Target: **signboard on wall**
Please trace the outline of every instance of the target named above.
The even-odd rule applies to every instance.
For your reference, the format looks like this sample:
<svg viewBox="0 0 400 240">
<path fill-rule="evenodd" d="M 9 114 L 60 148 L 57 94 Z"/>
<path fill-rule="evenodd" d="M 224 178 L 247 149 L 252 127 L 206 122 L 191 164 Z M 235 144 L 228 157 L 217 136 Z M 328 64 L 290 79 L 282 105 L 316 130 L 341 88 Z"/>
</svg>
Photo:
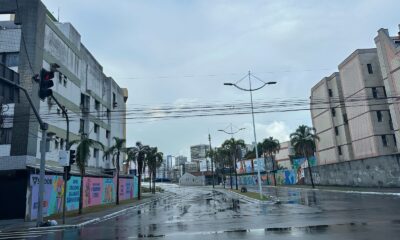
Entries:
<svg viewBox="0 0 400 240">
<path fill-rule="evenodd" d="M 204 160 L 206 159 L 202 160 L 199 162 L 200 170 L 200 172 L 204 172 L 208 171 L 208 160 Z"/>
<path fill-rule="evenodd" d="M 259 159 L 254 159 L 253 162 L 254 166 L 254 170 L 255 172 L 258 171 L 258 164 L 260 164 L 260 171 L 265 171 L 265 163 L 264 158 L 257 158 Z"/>
</svg>

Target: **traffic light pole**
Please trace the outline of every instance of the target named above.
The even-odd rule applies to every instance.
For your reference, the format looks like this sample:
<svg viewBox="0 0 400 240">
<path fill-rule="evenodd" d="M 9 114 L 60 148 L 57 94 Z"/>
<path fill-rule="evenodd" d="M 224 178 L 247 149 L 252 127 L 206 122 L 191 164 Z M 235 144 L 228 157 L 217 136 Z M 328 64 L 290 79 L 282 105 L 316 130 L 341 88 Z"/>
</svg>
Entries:
<svg viewBox="0 0 400 240">
<path fill-rule="evenodd" d="M 39 184 L 38 201 L 37 226 L 41 225 L 43 221 L 43 202 L 44 186 L 45 170 L 46 148 L 46 140 L 47 134 L 48 124 L 44 122 L 43 121 L 40 116 L 39 113 L 33 104 L 33 103 L 26 89 L 21 86 L 20 85 L 1 77 L 0 76 L 0 81 L 2 81 L 10 85 L 23 91 L 34 113 L 34 114 L 38 121 L 42 132 L 41 158 L 40 163 L 40 175 Z"/>
<path fill-rule="evenodd" d="M 65 116 L 67 125 L 66 140 L 66 148 L 67 152 L 70 148 L 69 141 L 69 119 L 65 106 L 61 105 L 57 99 L 55 98 L 53 94 L 51 96 L 52 98 L 56 103 L 62 111 Z M 65 223 L 66 203 L 67 188 L 68 174 L 68 167 L 64 167 L 64 186 L 63 203 L 62 222 L 64 225 Z"/>
<path fill-rule="evenodd" d="M 212 156 L 213 155 L 214 155 L 212 150 L 211 143 L 211 137 L 209 133 L 209 142 L 210 152 L 213 154 L 211 154 L 210 158 L 211 156 L 211 164 L 212 178 L 213 188 L 215 188 L 214 172 L 214 166 L 213 164 L 214 156 Z"/>
</svg>

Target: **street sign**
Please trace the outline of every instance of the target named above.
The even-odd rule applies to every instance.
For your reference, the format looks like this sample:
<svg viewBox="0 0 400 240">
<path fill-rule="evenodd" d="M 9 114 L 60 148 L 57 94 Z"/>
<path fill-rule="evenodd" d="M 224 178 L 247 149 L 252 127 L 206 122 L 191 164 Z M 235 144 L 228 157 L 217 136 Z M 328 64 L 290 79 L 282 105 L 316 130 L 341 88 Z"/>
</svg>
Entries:
<svg viewBox="0 0 400 240">
<path fill-rule="evenodd" d="M 59 162 L 60 166 L 69 166 L 69 164 L 70 152 L 65 150 L 60 150 L 59 153 Z"/>
</svg>

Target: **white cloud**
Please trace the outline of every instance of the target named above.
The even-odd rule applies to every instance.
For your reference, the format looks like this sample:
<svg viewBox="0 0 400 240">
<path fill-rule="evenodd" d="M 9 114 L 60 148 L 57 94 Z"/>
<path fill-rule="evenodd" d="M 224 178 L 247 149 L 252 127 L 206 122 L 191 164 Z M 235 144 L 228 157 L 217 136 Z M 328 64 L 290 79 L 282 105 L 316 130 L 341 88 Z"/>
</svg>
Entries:
<svg viewBox="0 0 400 240">
<path fill-rule="evenodd" d="M 274 121 L 268 124 L 266 124 L 256 123 L 257 141 L 261 142 L 264 138 L 273 137 L 277 139 L 281 142 L 284 142 L 289 140 L 289 136 L 292 131 L 291 131 L 284 121 Z M 251 132 L 253 128 L 251 123 L 247 123 L 243 126 L 247 129 L 251 130 Z"/>
</svg>

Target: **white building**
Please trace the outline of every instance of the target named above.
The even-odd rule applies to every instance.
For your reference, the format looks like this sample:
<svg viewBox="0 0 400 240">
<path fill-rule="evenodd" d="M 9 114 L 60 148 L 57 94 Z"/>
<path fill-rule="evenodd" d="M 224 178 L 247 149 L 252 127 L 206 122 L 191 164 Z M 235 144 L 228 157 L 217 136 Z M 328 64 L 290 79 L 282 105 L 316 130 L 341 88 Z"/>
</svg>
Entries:
<svg viewBox="0 0 400 240">
<path fill-rule="evenodd" d="M 35 58 L 30 59 L 32 65 L 38 68 L 31 71 L 26 64 L 26 54 L 24 49 L 20 49 L 22 29 L 20 25 L 14 25 L 12 21 L 0 22 L 0 56 L 7 60 L 7 65 L 20 74 L 21 84 L 31 92 L 32 98 L 44 121 L 49 124 L 46 142 L 46 164 L 51 167 L 58 167 L 58 151 L 66 148 L 66 122 L 60 109 L 51 98 L 41 102 L 37 96 L 38 83 L 31 81 L 32 71 L 38 73 L 41 68 L 49 70 L 50 64 L 55 63 L 60 66 L 59 71 L 54 77 L 53 95 L 66 107 L 70 120 L 70 141 L 80 139 L 81 134 L 87 134 L 90 138 L 101 142 L 107 148 L 114 144 L 113 137 L 126 138 L 126 125 L 125 121 L 126 111 L 127 90 L 119 86 L 112 78 L 105 75 L 102 66 L 81 42 L 81 36 L 71 23 L 59 23 L 48 11 L 39 14 L 33 21 L 37 21 L 39 29 L 23 34 L 35 34 L 36 45 L 27 45 L 28 51 L 40 49 Z M 21 103 L 13 104 L 7 104 L 7 111 L 3 114 L 11 116 L 9 124 L 2 130 L 12 135 L 11 144 L 0 144 L 0 170 L 23 169 L 29 166 L 36 167 L 40 158 L 41 133 L 37 121 L 33 118 L 26 118 L 20 117 L 27 113 L 32 113 L 30 109 L 26 109 L 26 97 L 20 93 Z M 89 169 L 97 170 L 114 168 L 108 156 L 103 162 L 103 149 L 91 148 L 89 161 L 87 163 Z M 120 158 L 121 166 L 125 157 L 123 153 Z M 18 117 L 13 118 L 14 112 Z"/>
</svg>

